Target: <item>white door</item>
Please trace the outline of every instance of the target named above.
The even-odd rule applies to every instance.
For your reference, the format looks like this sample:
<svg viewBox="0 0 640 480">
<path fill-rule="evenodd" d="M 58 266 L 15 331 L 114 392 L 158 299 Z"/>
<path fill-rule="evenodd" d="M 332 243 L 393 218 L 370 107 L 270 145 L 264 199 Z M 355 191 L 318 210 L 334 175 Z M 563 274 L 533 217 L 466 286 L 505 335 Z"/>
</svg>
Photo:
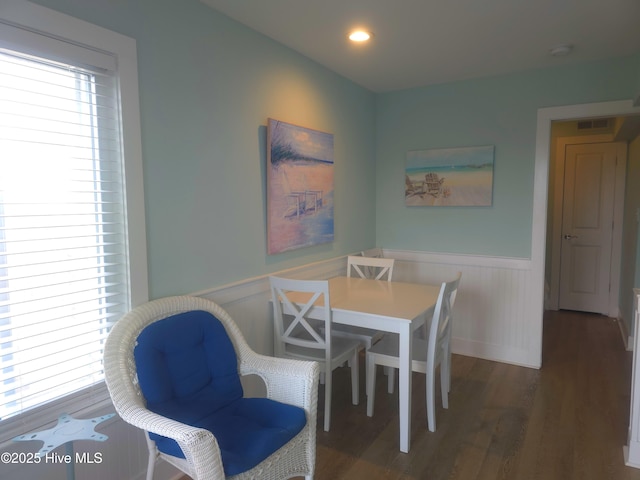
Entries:
<svg viewBox="0 0 640 480">
<path fill-rule="evenodd" d="M 617 145 L 613 143 L 598 143 L 594 144 L 567 145 L 566 149 L 562 228 L 560 278 L 559 308 L 566 309 L 607 314 L 609 305 L 615 189 Z"/>
</svg>

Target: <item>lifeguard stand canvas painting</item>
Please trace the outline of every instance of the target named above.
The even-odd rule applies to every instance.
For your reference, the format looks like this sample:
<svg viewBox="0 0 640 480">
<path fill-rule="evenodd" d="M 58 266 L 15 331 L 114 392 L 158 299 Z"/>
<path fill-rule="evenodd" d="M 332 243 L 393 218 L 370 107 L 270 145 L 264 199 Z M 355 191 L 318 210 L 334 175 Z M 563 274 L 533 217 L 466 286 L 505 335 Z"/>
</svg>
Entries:
<svg viewBox="0 0 640 480">
<path fill-rule="evenodd" d="M 409 151 L 406 158 L 405 181 L 405 202 L 407 206 L 492 206 L 494 155 L 494 146 L 478 146 L 476 147 L 466 147 Z"/>
<path fill-rule="evenodd" d="M 299 248 L 330 242 L 334 239 L 333 195 L 334 187 L 334 168 L 333 135 L 269 118 L 267 132 L 267 237 L 269 254 L 275 254 Z"/>
</svg>

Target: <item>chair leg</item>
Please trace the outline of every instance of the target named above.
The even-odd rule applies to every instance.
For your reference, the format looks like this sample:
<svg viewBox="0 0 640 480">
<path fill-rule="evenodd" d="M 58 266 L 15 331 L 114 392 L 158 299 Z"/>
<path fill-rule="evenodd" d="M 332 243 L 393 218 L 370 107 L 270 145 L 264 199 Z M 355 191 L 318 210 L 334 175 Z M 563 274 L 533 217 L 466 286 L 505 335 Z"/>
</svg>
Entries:
<svg viewBox="0 0 640 480">
<path fill-rule="evenodd" d="M 356 351 L 350 362 L 351 362 L 351 369 L 352 391 L 352 401 L 353 405 L 359 405 L 359 352 L 357 349 Z"/>
<path fill-rule="evenodd" d="M 442 402 L 443 408 L 448 409 L 448 394 L 450 390 L 450 377 L 451 373 L 450 358 L 445 354 L 440 367 L 441 385 L 441 390 Z"/>
<path fill-rule="evenodd" d="M 426 394 L 427 412 L 428 428 L 430 432 L 435 432 L 436 428 L 435 409 L 435 402 L 434 398 L 435 394 L 435 369 L 427 370 L 426 377 Z"/>
<path fill-rule="evenodd" d="M 389 394 L 393 394 L 394 392 L 395 380 L 395 373 L 396 369 L 392 367 L 387 367 L 388 369 L 387 382 L 387 390 Z"/>
<path fill-rule="evenodd" d="M 371 417 L 373 416 L 375 395 L 376 373 L 376 366 L 375 362 L 374 355 L 370 353 L 366 353 L 366 372 L 367 394 L 367 416 Z"/>
<path fill-rule="evenodd" d="M 147 467 L 146 480 L 153 480 L 154 471 L 155 465 L 155 463 L 157 459 L 157 452 L 154 446 L 153 451 L 151 447 L 150 446 L 149 451 L 148 465 Z M 149 436 L 147 432 L 145 432 L 145 436 Z"/>
<path fill-rule="evenodd" d="M 382 368 L 384 372 L 385 376 L 387 376 L 387 384 L 389 381 L 389 375 L 393 375 L 393 368 L 385 366 L 382 367 Z M 367 395 L 369 395 L 369 384 L 367 383 Z M 367 382 L 370 382 L 369 381 L 369 373 L 367 370 Z M 374 377 L 375 375 L 375 367 L 374 369 Z M 393 391 L 392 391 L 388 393 L 393 393 Z"/>
<path fill-rule="evenodd" d="M 388 386 L 387 388 L 389 393 L 393 393 L 393 386 L 390 387 L 389 384 L 390 381 L 388 377 L 390 376 L 388 375 L 394 375 L 393 367 L 385 366 L 383 368 L 384 375 L 387 377 L 387 382 Z"/>
<path fill-rule="evenodd" d="M 325 373 L 325 398 L 324 421 L 324 431 L 328 432 L 330 430 L 331 410 L 332 384 L 332 371 L 330 371 Z"/>
<path fill-rule="evenodd" d="M 366 397 L 370 396 L 372 390 L 371 387 L 372 376 L 370 373 L 369 363 L 368 365 L 370 354 L 369 356 L 368 349 L 365 354 L 365 361 L 364 365 L 365 369 L 365 393 Z M 374 372 L 375 374 L 375 370 L 374 368 Z M 375 378 L 373 381 L 375 382 Z"/>
</svg>

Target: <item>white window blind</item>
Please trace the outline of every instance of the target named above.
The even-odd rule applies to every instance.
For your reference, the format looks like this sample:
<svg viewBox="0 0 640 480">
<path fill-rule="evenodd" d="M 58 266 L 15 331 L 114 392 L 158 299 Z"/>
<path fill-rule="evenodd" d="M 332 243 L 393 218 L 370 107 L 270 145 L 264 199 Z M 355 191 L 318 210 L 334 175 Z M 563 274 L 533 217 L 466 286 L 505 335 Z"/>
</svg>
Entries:
<svg viewBox="0 0 640 480">
<path fill-rule="evenodd" d="M 76 63 L 34 55 L 32 47 L 26 52 L 8 48 L 0 48 L 0 420 L 4 420 L 72 393 L 103 382 L 102 347 L 110 327 L 130 306 L 129 268 L 118 84 L 116 73 L 101 67 L 92 68 L 84 58 Z"/>
</svg>

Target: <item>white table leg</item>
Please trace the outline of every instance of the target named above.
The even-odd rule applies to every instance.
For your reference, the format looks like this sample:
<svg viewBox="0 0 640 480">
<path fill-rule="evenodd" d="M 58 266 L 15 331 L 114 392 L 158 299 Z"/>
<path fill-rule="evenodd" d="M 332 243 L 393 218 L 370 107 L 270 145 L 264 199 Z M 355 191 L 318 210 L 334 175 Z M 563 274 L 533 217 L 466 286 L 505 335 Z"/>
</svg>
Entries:
<svg viewBox="0 0 640 480">
<path fill-rule="evenodd" d="M 411 361 L 412 357 L 411 324 L 404 324 L 399 334 L 399 410 L 400 452 L 408 453 L 410 448 L 411 426 L 410 420 L 411 418 Z"/>
</svg>

